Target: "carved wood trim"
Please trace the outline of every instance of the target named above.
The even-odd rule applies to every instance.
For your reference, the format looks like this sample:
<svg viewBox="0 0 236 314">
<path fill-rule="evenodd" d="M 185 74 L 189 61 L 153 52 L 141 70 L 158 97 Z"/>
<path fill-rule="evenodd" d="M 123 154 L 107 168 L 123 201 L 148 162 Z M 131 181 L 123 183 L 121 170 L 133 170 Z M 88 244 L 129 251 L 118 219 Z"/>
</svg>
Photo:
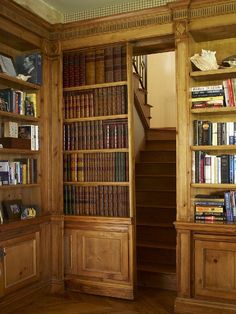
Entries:
<svg viewBox="0 0 236 314">
<path fill-rule="evenodd" d="M 108 33 L 111 33 L 125 31 L 132 29 L 141 28 L 149 26 L 171 23 L 172 19 L 172 14 L 169 8 L 166 6 L 163 8 L 149 9 L 138 11 L 132 12 L 134 13 L 120 14 L 115 16 L 87 21 L 82 21 L 70 23 L 63 25 L 59 24 L 55 26 L 55 32 L 51 34 L 51 39 L 68 40 L 68 39 L 81 38 L 98 34 L 101 35 Z"/>
<path fill-rule="evenodd" d="M 236 12 L 236 1 L 234 0 L 232 1 L 222 1 L 220 2 L 218 1 L 214 3 L 213 1 L 199 1 L 195 3 L 195 1 L 193 1 L 193 5 L 190 9 L 189 14 L 189 18 L 192 19 L 206 17 L 220 15 L 227 14 L 231 14 Z M 196 4 L 196 7 L 193 6 Z"/>
<path fill-rule="evenodd" d="M 0 0 L 0 16 L 1 16 L 9 20 L 30 31 L 34 33 L 40 37 L 49 38 L 49 35 L 52 30 L 52 25 L 36 15 L 17 4 L 11 1 L 7 0 Z"/>
</svg>

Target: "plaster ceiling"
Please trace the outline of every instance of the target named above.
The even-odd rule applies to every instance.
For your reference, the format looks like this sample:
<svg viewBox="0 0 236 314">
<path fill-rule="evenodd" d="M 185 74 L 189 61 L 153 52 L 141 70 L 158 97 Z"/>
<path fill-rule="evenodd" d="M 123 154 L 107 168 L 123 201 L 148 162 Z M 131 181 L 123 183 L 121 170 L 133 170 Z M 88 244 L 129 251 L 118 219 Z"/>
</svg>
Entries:
<svg viewBox="0 0 236 314">
<path fill-rule="evenodd" d="M 124 3 L 132 2 L 134 0 L 42 0 L 46 3 L 62 13 L 65 13 L 77 11 L 91 10 L 92 9 L 99 8 L 112 5 L 118 5 Z"/>
</svg>

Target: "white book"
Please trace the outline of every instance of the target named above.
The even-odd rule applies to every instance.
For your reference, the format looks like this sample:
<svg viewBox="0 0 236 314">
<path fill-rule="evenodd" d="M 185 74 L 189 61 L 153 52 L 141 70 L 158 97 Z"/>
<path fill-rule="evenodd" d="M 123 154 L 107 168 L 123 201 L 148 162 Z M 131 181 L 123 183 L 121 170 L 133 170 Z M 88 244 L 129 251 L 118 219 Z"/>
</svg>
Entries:
<svg viewBox="0 0 236 314">
<path fill-rule="evenodd" d="M 5 73 L 10 76 L 16 76 L 16 71 L 13 63 L 11 58 L 6 56 L 0 55 L 0 68 L 3 73 Z"/>
<path fill-rule="evenodd" d="M 213 146 L 217 145 L 217 122 L 212 122 L 212 144 Z"/>
</svg>

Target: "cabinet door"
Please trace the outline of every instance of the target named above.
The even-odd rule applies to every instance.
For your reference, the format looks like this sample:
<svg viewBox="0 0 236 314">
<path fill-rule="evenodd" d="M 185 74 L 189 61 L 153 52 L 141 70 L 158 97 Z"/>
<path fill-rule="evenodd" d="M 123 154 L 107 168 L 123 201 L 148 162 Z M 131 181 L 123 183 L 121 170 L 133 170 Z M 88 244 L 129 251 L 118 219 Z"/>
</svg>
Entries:
<svg viewBox="0 0 236 314">
<path fill-rule="evenodd" d="M 4 296 L 9 293 L 25 286 L 39 279 L 39 231 L 31 234 L 4 241 L 0 243 L 1 248 L 5 251 L 5 255 L 2 259 L 1 268 L 1 291 Z"/>
<path fill-rule="evenodd" d="M 122 227 L 121 230 L 110 230 L 106 227 L 100 226 L 98 231 L 90 226 L 90 230 L 80 229 L 75 230 L 71 229 L 66 229 L 65 234 L 65 266 L 67 285 L 81 291 L 96 294 L 120 297 L 129 299 L 133 297 L 133 273 L 131 269 L 132 251 L 131 246 L 131 226 Z"/>
<path fill-rule="evenodd" d="M 204 296 L 220 299 L 230 299 L 235 300 L 236 296 L 236 237 L 218 236 L 210 236 L 196 235 L 195 238 L 195 296 Z"/>
</svg>

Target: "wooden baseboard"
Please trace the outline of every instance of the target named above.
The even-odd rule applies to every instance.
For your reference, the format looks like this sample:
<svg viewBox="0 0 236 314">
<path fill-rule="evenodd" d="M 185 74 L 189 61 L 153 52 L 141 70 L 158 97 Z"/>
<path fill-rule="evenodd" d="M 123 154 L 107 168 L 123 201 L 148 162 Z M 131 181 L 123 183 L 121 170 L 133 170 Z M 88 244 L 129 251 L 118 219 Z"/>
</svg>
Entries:
<svg viewBox="0 0 236 314">
<path fill-rule="evenodd" d="M 134 299 L 134 295 L 132 286 L 126 285 L 111 284 L 107 283 L 95 282 L 85 280 L 75 279 L 67 279 L 69 280 L 65 280 L 65 288 L 71 291 L 75 291 L 83 293 L 92 294 L 97 295 L 114 297 L 119 298 L 132 300 Z"/>
<path fill-rule="evenodd" d="M 54 294 L 54 293 L 59 294 L 64 293 L 65 288 L 64 285 L 64 280 L 53 280 L 52 279 L 51 284 L 50 288 L 51 286 L 50 292 Z"/>
<path fill-rule="evenodd" d="M 201 300 L 192 299 L 180 298 L 177 297 L 175 301 L 175 313 L 188 314 L 203 314 L 201 313 L 208 314 L 235 314 L 236 312 L 236 305 L 227 303 L 212 302 Z"/>
</svg>

